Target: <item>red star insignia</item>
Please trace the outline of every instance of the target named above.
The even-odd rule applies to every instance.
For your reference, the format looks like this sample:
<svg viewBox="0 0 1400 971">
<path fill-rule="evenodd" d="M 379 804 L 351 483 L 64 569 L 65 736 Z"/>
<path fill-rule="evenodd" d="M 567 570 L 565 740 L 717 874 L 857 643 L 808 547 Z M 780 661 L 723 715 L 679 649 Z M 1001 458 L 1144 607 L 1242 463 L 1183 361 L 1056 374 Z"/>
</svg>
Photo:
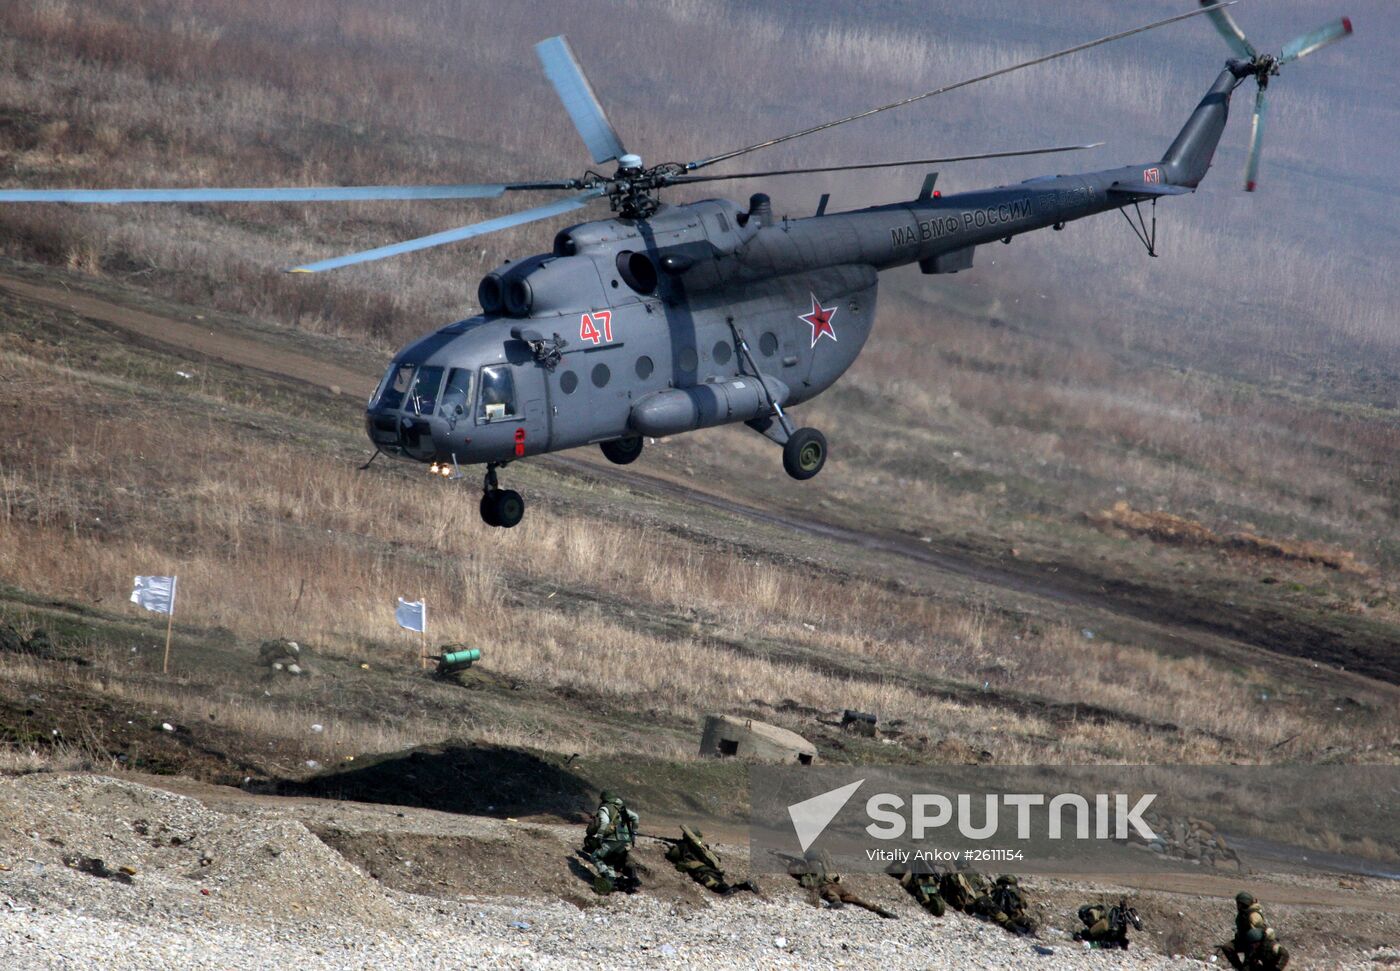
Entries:
<svg viewBox="0 0 1400 971">
<path fill-rule="evenodd" d="M 835 304 L 830 308 L 824 308 L 812 293 L 812 311 L 808 314 L 798 316 L 811 325 L 812 331 L 811 345 L 813 348 L 822 336 L 829 336 L 834 341 L 838 340 L 831 322 L 838 308 Z"/>
</svg>

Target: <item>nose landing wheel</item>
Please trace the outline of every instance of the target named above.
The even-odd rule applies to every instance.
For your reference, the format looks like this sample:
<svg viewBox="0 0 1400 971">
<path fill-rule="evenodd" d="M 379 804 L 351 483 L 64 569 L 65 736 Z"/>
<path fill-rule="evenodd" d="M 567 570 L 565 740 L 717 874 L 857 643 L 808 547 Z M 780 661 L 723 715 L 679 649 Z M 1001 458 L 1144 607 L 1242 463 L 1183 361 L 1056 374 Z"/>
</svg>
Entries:
<svg viewBox="0 0 1400 971">
<path fill-rule="evenodd" d="M 488 465 L 479 509 L 481 517 L 486 524 L 499 528 L 511 528 L 519 524 L 524 515 L 525 505 L 523 498 L 517 491 L 499 488 L 495 464 Z"/>
</svg>

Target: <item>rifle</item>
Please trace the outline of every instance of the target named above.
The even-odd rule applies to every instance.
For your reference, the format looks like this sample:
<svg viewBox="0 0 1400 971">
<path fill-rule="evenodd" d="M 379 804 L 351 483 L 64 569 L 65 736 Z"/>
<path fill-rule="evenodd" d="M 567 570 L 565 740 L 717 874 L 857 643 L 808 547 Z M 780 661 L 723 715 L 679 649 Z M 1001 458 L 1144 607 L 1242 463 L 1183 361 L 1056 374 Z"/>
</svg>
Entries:
<svg viewBox="0 0 1400 971">
<path fill-rule="evenodd" d="M 1127 905 L 1126 898 L 1120 898 L 1119 904 L 1110 911 L 1109 918 L 1110 925 L 1125 929 L 1129 924 L 1137 930 L 1142 931 L 1143 923 L 1135 909 Z"/>
</svg>

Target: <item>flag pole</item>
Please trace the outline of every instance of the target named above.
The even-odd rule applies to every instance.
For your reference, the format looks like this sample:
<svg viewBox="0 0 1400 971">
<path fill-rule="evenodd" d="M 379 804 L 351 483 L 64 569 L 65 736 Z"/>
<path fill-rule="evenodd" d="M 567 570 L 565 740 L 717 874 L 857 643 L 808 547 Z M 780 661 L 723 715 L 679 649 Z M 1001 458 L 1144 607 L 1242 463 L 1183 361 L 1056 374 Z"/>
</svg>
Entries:
<svg viewBox="0 0 1400 971">
<path fill-rule="evenodd" d="M 167 629 L 163 665 L 163 675 L 168 674 L 168 669 L 173 629 L 173 619 L 175 608 L 176 593 L 178 581 L 178 576 L 172 574 L 170 609 L 168 615 Z"/>
<path fill-rule="evenodd" d="M 422 621 L 420 633 L 420 669 L 426 669 L 427 665 L 426 650 L 426 597 L 422 598 L 423 605 L 422 614 Z"/>
</svg>

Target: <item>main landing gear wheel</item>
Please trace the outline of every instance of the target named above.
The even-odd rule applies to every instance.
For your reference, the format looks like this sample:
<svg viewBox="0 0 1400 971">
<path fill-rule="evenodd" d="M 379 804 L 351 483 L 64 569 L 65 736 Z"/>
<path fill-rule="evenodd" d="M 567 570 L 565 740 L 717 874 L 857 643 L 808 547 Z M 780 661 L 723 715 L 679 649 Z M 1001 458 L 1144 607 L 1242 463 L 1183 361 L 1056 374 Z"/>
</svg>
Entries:
<svg viewBox="0 0 1400 971">
<path fill-rule="evenodd" d="M 500 489 L 482 497 L 482 518 L 490 525 L 502 528 L 511 528 L 519 524 L 523 517 L 525 506 L 523 498 L 516 490 Z"/>
<path fill-rule="evenodd" d="M 643 447 L 643 439 L 639 436 L 631 436 L 600 443 L 600 448 L 603 454 L 610 462 L 620 465 L 626 465 L 632 463 L 641 455 Z"/>
<path fill-rule="evenodd" d="M 489 526 L 500 527 L 501 523 L 496 519 L 494 495 L 488 493 L 481 497 L 479 509 L 482 520 Z"/>
<path fill-rule="evenodd" d="M 523 517 L 525 505 L 522 497 L 517 491 L 499 488 L 497 473 L 497 463 L 491 463 L 487 467 L 479 509 L 481 517 L 486 524 L 500 528 L 516 527 Z"/>
<path fill-rule="evenodd" d="M 821 432 L 813 428 L 800 428 L 792 434 L 783 448 L 783 460 L 784 468 L 791 477 L 798 480 L 805 480 L 814 477 L 823 467 L 827 457 L 827 441 Z"/>
</svg>

